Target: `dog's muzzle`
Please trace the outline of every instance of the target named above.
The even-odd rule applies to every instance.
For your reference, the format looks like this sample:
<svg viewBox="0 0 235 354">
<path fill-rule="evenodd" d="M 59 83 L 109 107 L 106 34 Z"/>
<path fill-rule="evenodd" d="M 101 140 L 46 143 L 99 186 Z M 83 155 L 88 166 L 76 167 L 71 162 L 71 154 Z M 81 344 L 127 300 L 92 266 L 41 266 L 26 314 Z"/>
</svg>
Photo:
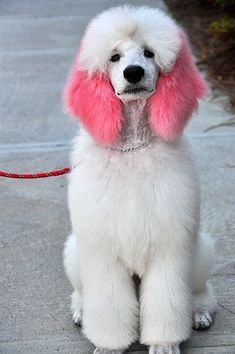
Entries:
<svg viewBox="0 0 235 354">
<path fill-rule="evenodd" d="M 145 73 L 144 69 L 140 66 L 134 65 L 129 65 L 123 72 L 124 78 L 130 83 L 135 84 L 141 81 L 141 80 Z"/>
</svg>

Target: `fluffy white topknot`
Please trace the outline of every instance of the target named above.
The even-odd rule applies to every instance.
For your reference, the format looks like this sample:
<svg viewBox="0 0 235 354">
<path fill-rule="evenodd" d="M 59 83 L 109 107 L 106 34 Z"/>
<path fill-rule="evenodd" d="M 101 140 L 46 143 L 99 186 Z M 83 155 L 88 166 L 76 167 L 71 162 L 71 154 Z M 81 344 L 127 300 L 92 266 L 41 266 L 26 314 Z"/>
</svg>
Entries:
<svg viewBox="0 0 235 354">
<path fill-rule="evenodd" d="M 125 6 L 116 7 L 105 11 L 93 19 L 88 26 L 84 35 L 81 46 L 79 57 L 79 67 L 91 73 L 96 71 L 105 72 L 107 65 L 109 59 L 112 51 L 119 42 L 128 38 L 132 39 L 154 51 L 156 63 L 158 64 L 162 71 L 169 71 L 174 64 L 180 49 L 181 41 L 179 33 L 179 29 L 175 22 L 165 13 L 158 9 L 154 9 L 147 7 L 135 7 L 124 5 Z"/>
</svg>

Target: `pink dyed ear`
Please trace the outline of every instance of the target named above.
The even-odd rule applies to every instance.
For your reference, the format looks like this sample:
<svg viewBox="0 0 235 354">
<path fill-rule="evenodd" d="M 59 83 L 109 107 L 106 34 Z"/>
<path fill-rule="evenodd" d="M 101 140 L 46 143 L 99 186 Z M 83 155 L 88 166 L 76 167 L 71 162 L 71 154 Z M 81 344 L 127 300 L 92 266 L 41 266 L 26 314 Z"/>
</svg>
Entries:
<svg viewBox="0 0 235 354">
<path fill-rule="evenodd" d="M 181 34 L 182 46 L 177 60 L 171 72 L 161 74 L 157 83 L 156 91 L 153 96 L 151 96 L 148 102 L 149 103 L 150 119 L 151 125 L 155 132 L 165 140 L 173 140 L 182 132 L 187 122 L 198 105 L 198 99 L 204 95 L 206 88 L 206 84 L 198 72 L 193 60 L 186 36 L 183 32 Z"/>
<path fill-rule="evenodd" d="M 86 71 L 78 70 L 76 62 L 73 67 L 68 81 L 64 91 L 64 99 L 67 110 L 73 117 L 79 117 L 82 124 L 96 141 L 102 144 L 112 144 L 116 139 L 121 127 L 121 106 L 120 102 L 113 91 L 108 79 L 102 74 L 95 73 L 90 76 Z"/>
</svg>

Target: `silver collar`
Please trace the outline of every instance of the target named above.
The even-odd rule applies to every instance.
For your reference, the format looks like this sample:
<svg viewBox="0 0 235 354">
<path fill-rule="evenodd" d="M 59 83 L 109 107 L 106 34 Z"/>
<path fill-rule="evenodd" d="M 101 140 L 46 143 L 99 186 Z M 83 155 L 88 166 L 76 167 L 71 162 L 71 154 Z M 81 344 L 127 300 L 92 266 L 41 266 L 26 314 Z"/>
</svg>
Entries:
<svg viewBox="0 0 235 354">
<path fill-rule="evenodd" d="M 114 146 L 108 146 L 106 147 L 113 151 L 119 151 L 123 153 L 132 152 L 133 152 L 146 148 L 149 144 L 150 146 L 151 141 L 153 140 L 154 136 L 153 136 L 147 141 L 142 142 L 135 146 Z"/>
</svg>

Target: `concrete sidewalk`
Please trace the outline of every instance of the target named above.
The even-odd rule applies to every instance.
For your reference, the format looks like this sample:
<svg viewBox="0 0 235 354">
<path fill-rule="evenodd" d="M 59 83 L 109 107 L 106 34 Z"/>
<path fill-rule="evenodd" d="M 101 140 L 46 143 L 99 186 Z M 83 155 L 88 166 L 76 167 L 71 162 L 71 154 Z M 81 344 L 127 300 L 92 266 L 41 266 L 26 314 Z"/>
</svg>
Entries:
<svg viewBox="0 0 235 354">
<path fill-rule="evenodd" d="M 43 0 L 35 2 L 28 0 L 2 0 L 0 4 L 0 142 L 0 169 L 19 171 L 34 171 L 51 169 L 68 165 L 69 143 L 78 126 L 61 112 L 61 94 L 72 59 L 87 21 L 95 14 L 105 8 L 126 2 L 125 1 L 91 0 Z M 54 353 L 71 354 L 91 354 L 93 346 L 83 337 L 79 329 L 73 325 L 69 309 L 69 296 L 72 289 L 65 276 L 62 264 L 62 252 L 64 240 L 70 231 L 70 224 L 66 201 L 67 177 L 60 177 L 45 180 L 23 181 L 0 179 L 0 295 L 1 316 L 0 321 L 0 354 L 50 354 Z M 182 346 L 182 354 L 235 354 L 235 246 L 234 242 L 235 230 L 235 129 L 231 127 L 222 127 L 205 133 L 204 129 L 228 119 L 230 115 L 222 108 L 223 99 L 215 101 L 209 99 L 201 104 L 198 116 L 192 121 L 187 131 L 193 147 L 201 179 L 202 201 L 202 230 L 211 233 L 217 242 L 217 261 L 211 278 L 219 303 L 218 313 L 214 327 L 208 332 L 193 332 L 191 339 Z M 144 348 L 136 345 L 129 350 L 136 353 L 144 352 Z M 148 0 L 143 3 L 153 6 L 160 2 Z M 127 3 L 144 4 L 138 0 Z"/>
</svg>

